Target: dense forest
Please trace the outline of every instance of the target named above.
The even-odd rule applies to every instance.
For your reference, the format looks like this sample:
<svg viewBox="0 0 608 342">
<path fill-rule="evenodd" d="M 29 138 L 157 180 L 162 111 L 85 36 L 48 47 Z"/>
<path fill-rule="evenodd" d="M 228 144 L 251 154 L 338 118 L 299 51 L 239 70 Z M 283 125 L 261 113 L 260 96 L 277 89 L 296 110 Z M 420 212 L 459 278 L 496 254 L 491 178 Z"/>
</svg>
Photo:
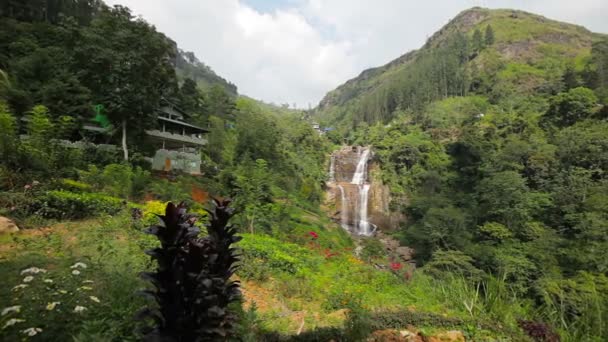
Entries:
<svg viewBox="0 0 608 342">
<path fill-rule="evenodd" d="M 263 103 L 238 93 L 236 85 L 217 74 L 194 54 L 181 50 L 175 42 L 124 6 L 109 7 L 99 0 L 10 0 L 0 3 L 0 272 L 7 285 L 0 289 L 0 340 L 150 341 L 160 337 L 176 340 L 269 341 L 605 341 L 608 337 L 608 260 L 603 254 L 608 247 L 608 36 L 520 11 L 473 8 L 459 14 L 421 47 L 381 67 L 368 70 L 327 94 L 316 109 L 303 111 Z M 352 151 L 354 146 L 370 146 L 375 179 L 390 189 L 390 210 L 406 218 L 395 230 L 379 226 L 382 237 L 357 237 L 346 232 L 336 219 L 337 208 L 327 201 L 331 152 L 340 148 Z M 194 174 L 152 168 L 151 157 L 160 146 L 151 143 L 147 130 L 159 129 L 158 114 L 168 104 L 180 113 L 183 126 L 204 131 L 205 145 L 195 152 L 201 171 Z M 400 248 L 412 247 L 413 261 L 399 260 L 385 239 Z M 334 129 L 321 134 L 313 128 L 312 120 Z"/>
<path fill-rule="evenodd" d="M 372 146 L 382 168 L 381 179 L 392 188 L 393 209 L 407 214 L 408 222 L 396 233 L 404 243 L 415 248 L 418 265 L 437 274 L 446 271 L 461 273 L 469 279 L 498 278 L 511 295 L 529 299 L 552 320 L 559 320 L 564 329 L 580 329 L 580 335 L 572 340 L 593 340 L 592 335 L 604 335 L 607 300 L 607 264 L 604 252 L 608 246 L 608 182 L 606 178 L 608 137 L 607 83 L 608 37 L 594 34 L 579 27 L 563 25 L 523 12 L 474 9 L 461 14 L 428 41 L 423 48 L 361 78 L 350 81 L 327 96 L 316 114 L 329 125 L 339 125 L 344 135 L 334 134 L 335 141 L 345 138 L 355 144 Z"/>
</svg>

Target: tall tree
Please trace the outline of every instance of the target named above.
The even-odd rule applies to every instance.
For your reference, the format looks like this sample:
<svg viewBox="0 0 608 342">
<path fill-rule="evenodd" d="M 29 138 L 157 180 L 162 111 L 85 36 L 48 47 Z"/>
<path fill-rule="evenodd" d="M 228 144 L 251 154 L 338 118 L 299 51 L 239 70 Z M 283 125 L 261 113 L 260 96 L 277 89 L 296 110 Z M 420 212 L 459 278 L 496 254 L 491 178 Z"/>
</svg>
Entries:
<svg viewBox="0 0 608 342">
<path fill-rule="evenodd" d="M 484 38 L 482 33 L 480 29 L 475 29 L 472 40 L 472 44 L 474 48 L 474 50 L 478 52 L 484 48 Z"/>
<path fill-rule="evenodd" d="M 487 25 L 485 32 L 485 44 L 486 46 L 490 46 L 494 44 L 495 40 L 495 37 L 493 27 L 492 29 L 491 25 Z"/>
<path fill-rule="evenodd" d="M 174 53 L 171 42 L 163 35 L 157 32 L 155 28 L 142 19 L 133 17 L 130 10 L 121 6 L 106 8 L 93 20 L 90 27 L 84 31 L 84 43 L 77 53 L 80 63 L 91 66 L 83 71 L 85 74 L 83 78 L 96 95 L 95 100 L 104 105 L 110 118 L 116 126 L 120 126 L 122 131 L 122 146 L 125 161 L 129 159 L 128 144 L 128 133 L 137 138 L 143 136 L 143 131 L 155 123 L 156 112 L 163 97 L 172 95 L 176 91 L 177 85 L 173 66 L 170 62 Z"/>
</svg>

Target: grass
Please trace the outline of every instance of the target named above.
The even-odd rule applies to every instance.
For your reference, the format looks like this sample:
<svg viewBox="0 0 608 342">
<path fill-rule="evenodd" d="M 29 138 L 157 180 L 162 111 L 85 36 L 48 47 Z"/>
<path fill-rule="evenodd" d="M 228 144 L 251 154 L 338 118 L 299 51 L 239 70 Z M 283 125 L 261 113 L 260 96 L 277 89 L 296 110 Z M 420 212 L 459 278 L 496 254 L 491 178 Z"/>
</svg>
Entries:
<svg viewBox="0 0 608 342">
<path fill-rule="evenodd" d="M 428 331 L 459 329 L 473 336 L 502 336 L 514 334 L 512 317 L 499 313 L 515 304 L 499 297 L 502 306 L 489 307 L 487 298 L 482 298 L 472 312 L 467 309 L 466 301 L 475 298 L 475 290 L 462 279 L 435 280 L 419 272 L 407 283 L 400 274 L 379 270 L 353 256 L 353 242 L 343 230 L 323 216 L 297 208 L 291 208 L 291 230 L 276 238 L 265 235 L 243 234 L 244 238 L 239 247 L 243 250 L 244 260 L 239 276 L 243 282 L 246 309 L 256 302 L 256 341 L 270 335 L 284 340 L 302 330 L 301 338 L 350 333 L 345 327 L 354 305 L 371 314 L 363 320 L 375 329 L 400 328 L 413 324 Z M 23 330 L 30 327 L 41 327 L 40 340 L 52 338 L 63 340 L 136 340 L 134 329 L 138 326 L 133 316 L 146 302 L 134 293 L 145 285 L 138 278 L 137 273 L 153 266 L 143 252 L 156 242 L 133 226 L 132 220 L 126 211 L 114 216 L 105 216 L 94 219 L 59 223 L 47 228 L 27 230 L 11 235 L 0 235 L 0 271 L 7 285 L 0 288 L 0 308 L 22 304 L 22 313 L 2 317 L 2 326 L 9 318 L 22 318 L 27 320 L 0 331 L 0 339 L 11 340 L 23 337 Z M 54 279 L 54 284 L 45 284 L 37 275 L 27 288 L 17 291 L 10 290 L 24 280 L 21 271 L 33 266 L 46 269 L 44 276 Z M 89 265 L 79 276 L 71 275 L 71 268 L 77 261 Z M 51 311 L 45 309 L 47 305 L 55 301 L 63 303 Z M 92 281 L 90 290 L 82 292 L 83 280 Z M 85 306 L 88 310 L 80 314 L 74 313 L 74 306 Z M 309 231 L 315 231 L 319 238 L 312 238 Z M 90 296 L 98 298 L 100 303 L 91 302 Z"/>
</svg>

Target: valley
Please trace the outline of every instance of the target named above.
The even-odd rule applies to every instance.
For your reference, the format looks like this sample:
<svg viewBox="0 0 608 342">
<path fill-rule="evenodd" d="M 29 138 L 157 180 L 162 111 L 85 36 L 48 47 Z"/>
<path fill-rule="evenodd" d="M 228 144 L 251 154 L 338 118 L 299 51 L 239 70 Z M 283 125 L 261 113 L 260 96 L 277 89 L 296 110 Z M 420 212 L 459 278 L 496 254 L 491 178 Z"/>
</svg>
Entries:
<svg viewBox="0 0 608 342">
<path fill-rule="evenodd" d="M 328 92 L 315 108 L 270 104 L 244 95 L 235 85 L 145 20 L 124 6 L 110 6 L 99 0 L 26 1 L 0 4 L 0 276 L 0 340 L 79 341 L 467 341 L 594 342 L 608 339 L 608 193 L 608 35 L 520 10 L 473 8 L 460 12 L 421 46 L 381 66 L 369 69 Z"/>
</svg>

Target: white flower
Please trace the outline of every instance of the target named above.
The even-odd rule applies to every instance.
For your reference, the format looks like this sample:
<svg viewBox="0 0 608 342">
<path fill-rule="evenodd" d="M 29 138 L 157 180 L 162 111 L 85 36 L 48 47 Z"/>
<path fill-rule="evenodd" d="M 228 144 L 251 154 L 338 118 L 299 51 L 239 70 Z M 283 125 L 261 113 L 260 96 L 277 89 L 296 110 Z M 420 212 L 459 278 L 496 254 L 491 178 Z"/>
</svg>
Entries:
<svg viewBox="0 0 608 342">
<path fill-rule="evenodd" d="M 86 263 L 78 262 L 73 265 L 69 267 L 73 269 L 77 268 L 81 268 L 86 269 L 87 267 Z"/>
<path fill-rule="evenodd" d="M 33 327 L 20 331 L 23 333 L 31 337 L 36 335 L 41 332 L 42 332 L 42 329 Z"/>
<path fill-rule="evenodd" d="M 61 303 L 59 302 L 52 302 L 47 304 L 46 309 L 50 311 L 54 310 L 55 307 Z"/>
<path fill-rule="evenodd" d="M 20 284 L 12 288 L 12 291 L 16 291 L 20 289 L 22 289 L 28 286 L 28 284 Z"/>
<path fill-rule="evenodd" d="M 78 290 L 80 291 L 81 290 L 89 291 L 94 289 L 93 288 L 88 286 L 82 286 L 77 289 Z"/>
<path fill-rule="evenodd" d="M 13 319 L 9 319 L 5 324 L 2 329 L 4 329 L 8 327 L 13 326 L 13 325 L 21 322 L 25 322 L 25 320 L 24 319 L 20 319 L 12 318 Z"/>
<path fill-rule="evenodd" d="M 33 279 L 34 281 L 34 277 L 32 276 L 26 276 L 23 280 L 24 283 L 28 283 L 32 281 Z"/>
<path fill-rule="evenodd" d="M 95 283 L 91 280 L 85 280 L 81 283 L 92 283 L 90 284 Z"/>
<path fill-rule="evenodd" d="M 57 291 L 61 294 L 66 294 L 69 292 L 65 290 L 59 290 Z"/>
<path fill-rule="evenodd" d="M 48 272 L 44 269 L 36 267 L 31 267 L 21 271 L 21 275 L 28 274 L 32 274 L 44 273 Z"/>
<path fill-rule="evenodd" d="M 48 284 L 53 283 L 53 280 L 48 278 L 47 278 L 42 281 L 45 283 L 50 283 Z"/>
<path fill-rule="evenodd" d="M 12 312 L 20 313 L 21 306 L 17 305 L 15 306 L 8 307 L 3 309 L 1 313 L 1 316 L 4 316 Z"/>
<path fill-rule="evenodd" d="M 90 296 L 89 298 L 93 301 L 97 303 L 100 303 L 100 300 L 95 296 Z"/>
<path fill-rule="evenodd" d="M 88 309 L 87 308 L 82 306 L 76 306 L 73 311 L 75 313 L 81 313 Z"/>
<path fill-rule="evenodd" d="M 72 273 L 74 275 L 80 275 L 80 271 L 76 270 L 73 270 Z"/>
</svg>

